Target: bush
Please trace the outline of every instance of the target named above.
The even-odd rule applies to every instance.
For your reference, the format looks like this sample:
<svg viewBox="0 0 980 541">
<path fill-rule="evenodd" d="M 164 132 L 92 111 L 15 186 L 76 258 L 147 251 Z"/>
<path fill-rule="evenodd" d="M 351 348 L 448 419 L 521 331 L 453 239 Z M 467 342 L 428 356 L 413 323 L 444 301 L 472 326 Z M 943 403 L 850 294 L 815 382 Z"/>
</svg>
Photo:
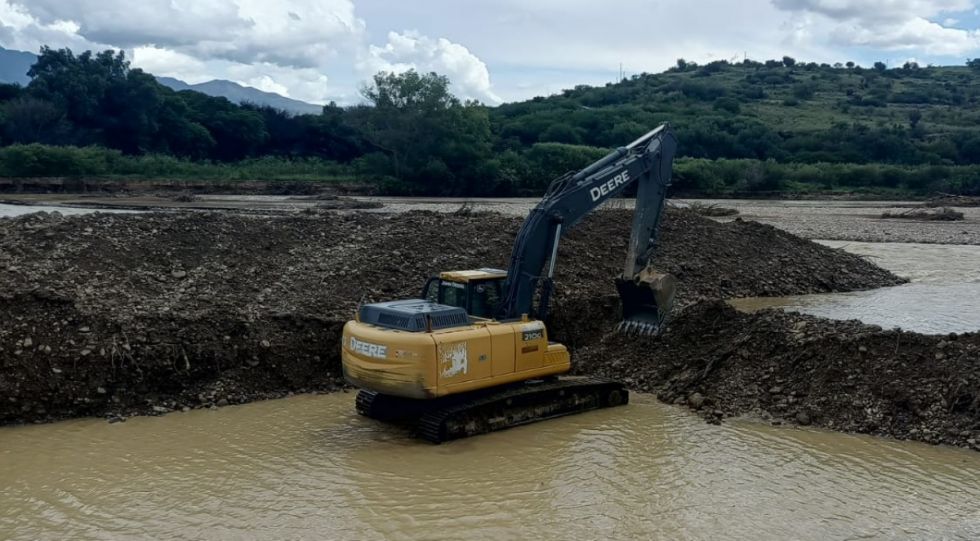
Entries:
<svg viewBox="0 0 980 541">
<path fill-rule="evenodd" d="M 65 177 L 106 174 L 113 166 L 119 166 L 124 159 L 119 151 L 95 147 L 57 147 L 34 143 L 27 145 L 16 145 L 0 148 L 0 175 L 11 177 Z"/>
</svg>

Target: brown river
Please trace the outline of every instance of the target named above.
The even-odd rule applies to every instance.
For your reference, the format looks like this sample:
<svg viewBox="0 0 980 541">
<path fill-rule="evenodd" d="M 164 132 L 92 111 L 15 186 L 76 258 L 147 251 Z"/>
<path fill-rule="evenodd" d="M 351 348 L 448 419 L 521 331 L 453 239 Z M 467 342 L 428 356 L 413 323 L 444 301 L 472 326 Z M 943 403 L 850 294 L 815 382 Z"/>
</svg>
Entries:
<svg viewBox="0 0 980 541">
<path fill-rule="evenodd" d="M 415 442 L 406 433 L 353 415 L 353 394 L 340 393 L 141 418 L 113 425 L 94 419 L 0 429 L 0 540 L 67 539 L 795 539 L 980 539 L 980 452 L 805 429 L 780 427 L 744 420 L 711 426 L 686 410 L 661 404 L 651 396 L 635 395 L 630 406 L 565 418 L 439 446 Z M 887 327 L 898 326 L 922 332 L 959 332 L 980 329 L 980 246 L 825 242 L 868 257 L 913 281 L 907 285 L 867 292 L 736 301 L 744 309 L 778 306 L 829 317 L 856 318 Z"/>
<path fill-rule="evenodd" d="M 744 421 L 712 426 L 683 410 L 638 395 L 630 406 L 565 418 L 439 446 L 419 443 L 399 432 L 352 414 L 353 394 L 307 396 L 109 424 L 96 419 L 5 429 L 0 433 L 0 539 L 438 539 L 917 539 L 980 538 L 980 453 L 811 430 L 780 428 Z"/>
</svg>

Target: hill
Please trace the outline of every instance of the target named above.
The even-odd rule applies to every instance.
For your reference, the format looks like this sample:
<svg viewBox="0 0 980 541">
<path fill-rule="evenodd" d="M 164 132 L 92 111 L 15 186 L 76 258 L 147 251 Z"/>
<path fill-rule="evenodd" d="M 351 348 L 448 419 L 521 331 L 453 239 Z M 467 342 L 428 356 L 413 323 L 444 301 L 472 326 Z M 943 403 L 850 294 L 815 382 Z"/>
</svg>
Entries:
<svg viewBox="0 0 980 541">
<path fill-rule="evenodd" d="M 214 80 L 197 84 L 189 84 L 177 79 L 169 77 L 156 77 L 158 82 L 176 91 L 193 90 L 214 97 L 223 97 L 237 104 L 249 103 L 262 106 L 266 106 L 296 114 L 320 114 L 322 106 L 309 103 L 285 97 L 275 93 L 267 92 L 226 80 Z"/>
<path fill-rule="evenodd" d="M 600 87 L 578 86 L 557 95 L 502 105 L 490 111 L 500 148 L 517 149 L 533 145 L 566 145 L 565 149 L 591 147 L 607 148 L 623 144 L 663 121 L 670 121 L 680 136 L 679 156 L 683 157 L 676 186 L 689 193 L 727 193 L 796 191 L 800 189 L 873 188 L 924 191 L 977 191 L 980 187 L 974 170 L 955 167 L 980 164 L 980 61 L 971 61 L 967 66 L 921 67 L 912 62 L 893 70 L 878 62 L 872 69 L 853 65 L 801 63 L 787 57 L 780 61 L 731 63 L 720 61 L 701 66 L 679 60 L 675 67 L 663 73 L 639 75 Z"/>
<path fill-rule="evenodd" d="M 660 74 L 644 74 L 602 87 L 578 86 L 559 95 L 503 105 L 492 111 L 500 137 L 522 145 L 551 142 L 607 147 L 618 145 L 661 121 L 669 120 L 683 136 L 680 154 L 696 158 L 746 158 L 808 163 L 825 162 L 924 164 L 963 164 L 980 162 L 980 70 L 969 67 L 920 67 L 911 63 L 900 69 L 868 68 L 796 63 L 788 58 L 783 62 L 712 63 L 704 66 L 679 61 L 679 66 Z"/>
<path fill-rule="evenodd" d="M 36 55 L 29 53 L 20 51 L 10 50 L 0 47 L 0 83 L 10 83 L 22 85 L 26 85 L 30 80 L 27 73 L 31 66 L 37 59 Z"/>
<path fill-rule="evenodd" d="M 192 90 L 214 97 L 223 97 L 236 104 L 248 103 L 283 110 L 293 114 L 319 114 L 323 106 L 316 105 L 285 97 L 275 93 L 267 92 L 226 80 L 213 80 L 198 84 L 189 84 L 175 78 L 167 77 L 157 77 L 157 81 L 166 86 L 177 91 Z M 38 59 L 37 55 L 27 52 L 11 50 L 0 47 L 0 83 L 27 85 L 30 81 L 27 72 Z"/>
</svg>

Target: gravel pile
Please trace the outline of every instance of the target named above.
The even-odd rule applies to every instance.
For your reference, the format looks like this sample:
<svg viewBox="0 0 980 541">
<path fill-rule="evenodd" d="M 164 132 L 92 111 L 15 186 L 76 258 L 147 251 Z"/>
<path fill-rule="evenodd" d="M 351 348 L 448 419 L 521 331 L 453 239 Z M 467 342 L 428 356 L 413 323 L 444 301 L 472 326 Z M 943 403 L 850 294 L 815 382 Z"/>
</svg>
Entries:
<svg viewBox="0 0 980 541">
<path fill-rule="evenodd" d="M 392 215 L 365 213 L 300 215 L 274 218 L 221 213 L 103 214 L 69 217 L 47 212 L 0 221 L 0 336 L 0 424 L 84 415 L 126 415 L 234 403 L 292 392 L 339 389 L 339 333 L 359 303 L 416 296 L 426 277 L 439 271 L 487 266 L 505 267 L 520 219 L 487 213 L 462 216 L 424 211 Z M 682 307 L 703 299 L 857 290 L 901 283 L 900 279 L 856 256 L 814 244 L 771 227 L 748 222 L 722 224 L 672 209 L 665 220 L 657 266 L 679 277 L 678 305 Z M 576 349 L 600 340 L 618 318 L 613 278 L 621 271 L 631 217 L 627 211 L 598 212 L 569 235 L 560 252 L 551 334 Z"/>
<path fill-rule="evenodd" d="M 666 333 L 657 339 L 630 339 L 610 334 L 602 340 L 577 352 L 577 371 L 617 378 L 635 389 L 656 394 L 664 402 L 689 405 L 711 421 L 741 415 L 837 430 L 956 445 L 980 450 L 980 333 L 941 336 L 882 329 L 856 321 L 836 321 L 773 310 L 749 314 L 738 312 L 720 300 L 694 305 L 674 319 Z"/>
</svg>

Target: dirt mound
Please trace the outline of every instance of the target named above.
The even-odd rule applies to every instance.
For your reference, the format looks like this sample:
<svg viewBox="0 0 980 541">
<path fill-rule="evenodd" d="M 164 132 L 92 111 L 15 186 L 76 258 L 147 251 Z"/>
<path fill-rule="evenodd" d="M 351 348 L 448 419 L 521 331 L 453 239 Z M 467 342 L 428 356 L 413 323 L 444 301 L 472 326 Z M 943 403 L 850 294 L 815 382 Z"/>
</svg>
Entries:
<svg viewBox="0 0 980 541">
<path fill-rule="evenodd" d="M 738 312 L 723 302 L 713 301 L 691 307 L 675 319 L 666 333 L 657 339 L 628 339 L 614 334 L 577 352 L 577 371 L 620 378 L 636 389 L 656 393 L 662 401 L 689 405 L 710 420 L 736 415 L 748 415 L 840 430 L 980 448 L 980 333 L 940 336 L 888 330 L 854 321 L 836 321 L 772 310 L 749 314 Z"/>
<path fill-rule="evenodd" d="M 0 330 L 0 423 L 112 412 L 160 412 L 175 408 L 238 402 L 297 390 L 332 389 L 340 385 L 338 339 L 341 328 L 360 302 L 415 296 L 426 277 L 438 271 L 486 266 L 505 267 L 520 220 L 493 214 L 457 215 L 417 212 L 401 214 L 302 215 L 276 218 L 216 213 L 141 214 L 137 215 L 101 214 L 65 218 L 55 213 L 0 220 L 0 318 L 11 323 Z M 856 290 L 895 284 L 902 280 L 855 256 L 823 247 L 767 226 L 746 222 L 719 224 L 682 211 L 671 211 L 665 220 L 657 265 L 680 278 L 679 305 L 712 298 Z M 621 272 L 630 222 L 630 212 L 600 212 L 571 234 L 561 249 L 551 336 L 575 347 L 594 342 L 610 328 L 618 310 L 612 278 Z"/>
</svg>

